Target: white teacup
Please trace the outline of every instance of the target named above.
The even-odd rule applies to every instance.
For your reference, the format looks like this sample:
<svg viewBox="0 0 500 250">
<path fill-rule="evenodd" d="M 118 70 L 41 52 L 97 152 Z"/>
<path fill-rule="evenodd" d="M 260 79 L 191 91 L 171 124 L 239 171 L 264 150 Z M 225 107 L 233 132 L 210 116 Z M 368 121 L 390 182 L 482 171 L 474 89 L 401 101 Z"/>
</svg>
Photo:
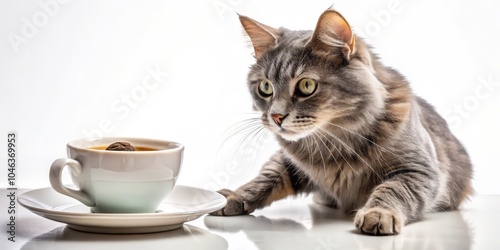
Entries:
<svg viewBox="0 0 500 250">
<path fill-rule="evenodd" d="M 160 140 L 136 138 L 102 137 L 104 138 L 91 138 L 76 140 L 67 144 L 67 153 L 68 157 L 55 160 L 51 166 L 49 175 L 51 186 L 58 192 L 76 199 L 92 209 L 96 213 L 153 213 L 174 187 L 181 167 L 184 147 L 178 143 Z M 155 149 L 147 151 L 109 151 L 103 149 L 115 142 L 127 142 L 139 149 L 143 147 Z M 69 166 L 70 173 L 74 184 L 80 189 L 78 190 L 71 189 L 63 185 L 61 175 L 65 166 Z"/>
</svg>

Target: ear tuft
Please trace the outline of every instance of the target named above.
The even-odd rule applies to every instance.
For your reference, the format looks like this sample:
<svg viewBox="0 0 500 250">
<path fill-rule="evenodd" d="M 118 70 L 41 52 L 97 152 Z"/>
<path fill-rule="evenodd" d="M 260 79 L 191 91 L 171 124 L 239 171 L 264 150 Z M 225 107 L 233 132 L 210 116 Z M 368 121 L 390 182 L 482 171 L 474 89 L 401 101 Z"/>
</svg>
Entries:
<svg viewBox="0 0 500 250">
<path fill-rule="evenodd" d="M 261 58 L 264 53 L 268 50 L 272 48 L 277 45 L 278 41 L 279 34 L 279 30 L 266 25 L 260 23 L 250 18 L 245 16 L 239 15 L 240 21 L 243 27 L 250 39 L 254 48 L 255 56 L 257 59 Z"/>
</svg>

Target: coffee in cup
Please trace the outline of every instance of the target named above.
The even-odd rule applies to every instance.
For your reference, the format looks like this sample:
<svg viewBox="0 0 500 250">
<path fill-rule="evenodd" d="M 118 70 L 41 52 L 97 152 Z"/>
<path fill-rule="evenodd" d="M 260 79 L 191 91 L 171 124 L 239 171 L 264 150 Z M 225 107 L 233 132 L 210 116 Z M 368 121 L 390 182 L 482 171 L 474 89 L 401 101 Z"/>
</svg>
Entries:
<svg viewBox="0 0 500 250">
<path fill-rule="evenodd" d="M 89 207 L 96 213 L 153 213 L 174 187 L 181 167 L 184 147 L 180 143 L 160 140 L 136 138 L 112 137 L 105 137 L 101 138 L 91 138 L 76 140 L 67 144 L 67 153 L 68 157 L 55 160 L 51 166 L 49 177 L 51 186 L 58 192 L 76 199 Z M 109 145 L 116 142 L 126 142 L 134 146 L 135 151 L 123 151 L 105 150 Z M 78 189 L 72 189 L 65 186 L 62 182 L 62 171 L 68 165 L 72 180 Z"/>
</svg>

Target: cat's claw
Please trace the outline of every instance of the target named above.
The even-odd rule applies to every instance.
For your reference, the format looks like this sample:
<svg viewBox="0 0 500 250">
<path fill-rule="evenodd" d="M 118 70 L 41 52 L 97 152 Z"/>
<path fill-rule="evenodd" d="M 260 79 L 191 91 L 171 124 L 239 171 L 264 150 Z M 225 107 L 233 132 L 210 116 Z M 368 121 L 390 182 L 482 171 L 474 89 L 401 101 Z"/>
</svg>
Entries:
<svg viewBox="0 0 500 250">
<path fill-rule="evenodd" d="M 355 225 L 362 233 L 374 235 L 392 235 L 399 234 L 403 225 L 401 217 L 397 212 L 385 208 L 375 207 L 374 208 L 362 209 L 359 211 L 357 213 L 354 220 Z"/>
<path fill-rule="evenodd" d="M 249 213 L 246 211 L 244 201 L 242 197 L 234 192 L 230 190 L 226 189 L 218 190 L 218 194 L 219 193 L 226 197 L 227 203 L 225 207 L 219 210 L 210 213 L 210 215 L 223 216 L 227 216 L 244 215 Z"/>
</svg>

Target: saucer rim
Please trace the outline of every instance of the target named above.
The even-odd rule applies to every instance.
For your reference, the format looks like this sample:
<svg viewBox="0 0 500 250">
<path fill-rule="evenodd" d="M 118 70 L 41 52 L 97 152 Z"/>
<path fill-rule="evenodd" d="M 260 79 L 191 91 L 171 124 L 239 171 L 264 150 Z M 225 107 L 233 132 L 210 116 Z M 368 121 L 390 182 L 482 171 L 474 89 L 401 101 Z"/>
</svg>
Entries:
<svg viewBox="0 0 500 250">
<path fill-rule="evenodd" d="M 67 197 L 56 192 L 50 187 L 35 189 L 31 190 L 19 195 L 18 200 L 20 205 L 37 215 L 50 220 L 66 224 L 70 227 L 78 226 L 78 230 L 83 231 L 99 233 L 140 233 L 157 232 L 171 230 L 179 227 L 169 227 L 175 225 L 182 226 L 184 222 L 192 221 L 204 215 L 222 208 L 226 205 L 227 201 L 225 197 L 216 192 L 200 188 L 181 185 L 176 185 L 176 187 L 203 192 L 208 192 L 218 198 L 211 199 L 203 203 L 208 203 L 207 207 L 197 209 L 193 208 L 193 210 L 184 212 L 142 213 L 96 213 L 86 212 L 72 212 L 50 209 L 45 209 L 41 207 L 36 207 L 23 203 L 23 199 L 29 201 L 32 199 L 27 197 L 31 192 L 46 190 L 52 194 L 66 198 Z M 76 200 L 72 200 L 68 205 L 72 204 L 81 206 L 85 206 Z M 121 220 L 125 220 L 123 224 Z"/>
<path fill-rule="evenodd" d="M 167 216 L 189 215 L 196 214 L 200 213 L 200 210 L 196 210 L 180 213 L 169 212 L 155 213 L 90 213 L 72 212 L 55 210 L 51 209 L 45 209 L 28 205 L 23 203 L 22 199 L 26 199 L 26 195 L 35 191 L 48 190 L 53 189 L 50 187 L 46 187 L 42 188 L 32 189 L 21 194 L 16 198 L 22 206 L 28 209 L 33 210 L 40 212 L 60 215 L 77 216 L 106 217 L 110 216 L 113 217 L 132 217 L 137 216 L 141 217 L 148 216 L 162 216 L 169 217 Z M 219 207 L 212 211 L 222 208 L 226 205 L 227 201 L 225 197 L 217 192 L 201 188 L 183 185 L 175 185 L 174 189 L 178 187 L 182 188 L 202 190 L 204 192 L 209 192 L 221 198 L 225 200 L 224 205 L 222 202 L 202 210 L 211 210 L 212 207 Z M 74 205 L 80 205 L 80 201 L 74 200 Z M 62 197 L 67 197 L 62 194 L 60 194 L 53 190 L 56 195 L 60 195 Z"/>
</svg>

